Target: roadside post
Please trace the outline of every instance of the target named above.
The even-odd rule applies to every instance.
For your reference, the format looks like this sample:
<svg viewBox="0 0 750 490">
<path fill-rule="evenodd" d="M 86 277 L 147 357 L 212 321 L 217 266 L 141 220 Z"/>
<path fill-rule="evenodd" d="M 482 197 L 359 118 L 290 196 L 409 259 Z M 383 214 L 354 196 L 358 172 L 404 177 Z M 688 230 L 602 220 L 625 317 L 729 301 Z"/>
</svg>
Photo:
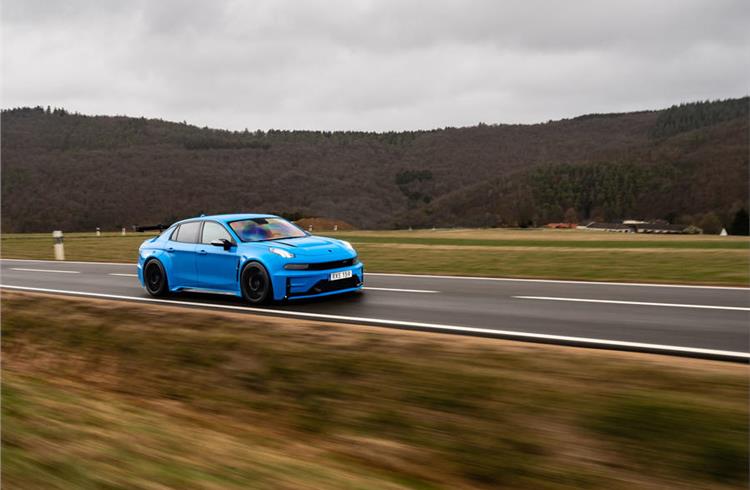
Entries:
<svg viewBox="0 0 750 490">
<path fill-rule="evenodd" d="M 54 250 L 55 260 L 65 260 L 64 248 L 63 239 L 63 232 L 60 230 L 55 230 L 52 234 L 54 241 Z"/>
<path fill-rule="evenodd" d="M 121 233 L 124 237 L 126 234 L 126 228 L 124 227 L 122 227 Z"/>
<path fill-rule="evenodd" d="M 313 226 L 311 225 L 308 226 L 308 231 L 311 232 L 313 231 Z"/>
<path fill-rule="evenodd" d="M 338 225 L 336 224 L 334 224 L 333 231 L 338 231 Z"/>
<path fill-rule="evenodd" d="M 99 237 L 101 236 L 101 232 L 100 227 L 96 227 L 96 236 Z"/>
</svg>

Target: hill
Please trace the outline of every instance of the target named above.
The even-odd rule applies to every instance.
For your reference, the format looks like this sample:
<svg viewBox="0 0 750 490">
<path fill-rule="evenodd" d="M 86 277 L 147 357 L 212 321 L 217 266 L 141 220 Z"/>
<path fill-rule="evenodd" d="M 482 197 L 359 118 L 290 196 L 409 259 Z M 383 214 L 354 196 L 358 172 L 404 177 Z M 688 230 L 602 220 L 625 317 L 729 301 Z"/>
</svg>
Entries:
<svg viewBox="0 0 750 490">
<path fill-rule="evenodd" d="M 728 225 L 739 208 L 748 207 L 748 97 L 730 100 L 687 104 L 660 111 L 591 115 L 534 125 L 480 125 L 473 127 L 386 133 L 299 131 L 224 131 L 159 120 L 73 114 L 62 109 L 22 108 L 2 111 L 2 226 L 4 232 L 110 229 L 135 224 L 166 222 L 193 215 L 234 211 L 269 211 L 298 216 L 322 216 L 346 221 L 358 228 L 385 228 L 397 226 L 523 226 L 574 217 L 579 220 L 635 217 L 690 221 L 713 220 Z"/>
</svg>

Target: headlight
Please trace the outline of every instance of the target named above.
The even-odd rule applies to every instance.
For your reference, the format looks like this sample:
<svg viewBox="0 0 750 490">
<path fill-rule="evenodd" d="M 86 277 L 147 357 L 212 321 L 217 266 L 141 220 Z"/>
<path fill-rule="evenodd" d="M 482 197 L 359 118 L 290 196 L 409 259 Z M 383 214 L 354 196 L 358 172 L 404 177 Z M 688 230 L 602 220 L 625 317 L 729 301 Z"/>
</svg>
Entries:
<svg viewBox="0 0 750 490">
<path fill-rule="evenodd" d="M 287 259 L 294 258 L 294 254 L 291 253 L 286 250 L 279 248 L 274 247 L 270 247 L 269 250 L 273 253 Z"/>
<path fill-rule="evenodd" d="M 347 248 L 352 251 L 356 251 L 355 250 L 351 243 L 347 241 L 343 240 L 340 240 L 341 243 Z"/>
</svg>

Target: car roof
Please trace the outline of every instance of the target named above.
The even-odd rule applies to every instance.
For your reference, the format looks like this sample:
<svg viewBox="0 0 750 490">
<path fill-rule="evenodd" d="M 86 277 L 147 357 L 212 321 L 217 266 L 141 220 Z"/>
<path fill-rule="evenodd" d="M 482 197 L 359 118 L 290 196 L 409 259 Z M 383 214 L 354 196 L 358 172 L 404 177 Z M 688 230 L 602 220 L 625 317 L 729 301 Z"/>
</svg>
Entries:
<svg viewBox="0 0 750 490">
<path fill-rule="evenodd" d="M 175 224 L 179 224 L 185 222 L 197 220 L 214 220 L 226 223 L 248 219 L 279 217 L 271 214 L 245 213 L 237 213 L 235 214 L 227 214 L 213 215 L 199 216 L 190 218 L 176 222 Z"/>
</svg>

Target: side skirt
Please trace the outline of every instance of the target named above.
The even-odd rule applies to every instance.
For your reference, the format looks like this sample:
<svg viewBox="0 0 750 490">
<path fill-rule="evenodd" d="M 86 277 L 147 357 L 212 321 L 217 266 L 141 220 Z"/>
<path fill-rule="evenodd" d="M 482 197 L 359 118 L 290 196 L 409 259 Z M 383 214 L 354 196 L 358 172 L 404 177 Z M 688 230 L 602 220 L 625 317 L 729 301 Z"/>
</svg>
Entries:
<svg viewBox="0 0 750 490">
<path fill-rule="evenodd" d="M 226 295 L 230 296 L 241 297 L 241 294 L 231 291 L 200 288 L 182 287 L 174 290 L 176 292 L 204 293 L 213 294 Z"/>
</svg>

